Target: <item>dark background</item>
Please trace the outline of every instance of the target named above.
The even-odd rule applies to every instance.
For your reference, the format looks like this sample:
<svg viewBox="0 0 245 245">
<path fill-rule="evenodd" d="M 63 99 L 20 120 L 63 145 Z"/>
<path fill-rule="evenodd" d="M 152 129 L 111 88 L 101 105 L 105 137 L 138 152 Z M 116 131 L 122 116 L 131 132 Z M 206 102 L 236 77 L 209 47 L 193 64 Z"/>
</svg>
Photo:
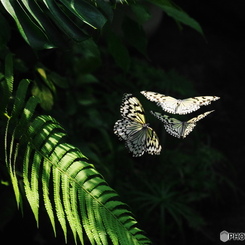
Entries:
<svg viewBox="0 0 245 245">
<path fill-rule="evenodd" d="M 217 207 L 206 206 L 206 217 L 210 220 L 208 230 L 215 236 L 219 237 L 220 231 L 224 230 L 236 232 L 245 232 L 245 221 L 244 178 L 245 166 L 244 155 L 245 151 L 244 142 L 244 104 L 245 88 L 244 84 L 245 78 L 244 46 L 245 42 L 245 19 L 244 14 L 243 1 L 176 1 L 189 15 L 199 22 L 204 31 L 205 39 L 201 37 L 198 33 L 185 26 L 181 32 L 176 28 L 174 28 L 175 23 L 165 15 L 162 21 L 161 25 L 157 32 L 151 39 L 149 47 L 149 53 L 153 62 L 164 69 L 175 69 L 183 75 L 195 82 L 195 86 L 201 94 L 210 94 L 222 97 L 213 117 L 213 123 L 206 125 L 212 134 L 213 144 L 217 149 L 221 150 L 231 164 L 223 169 L 225 174 L 233 180 L 237 188 L 237 197 L 224 187 L 223 190 L 225 198 L 224 202 Z M 202 245 L 202 241 L 195 241 L 193 244 L 197 243 Z"/>
<path fill-rule="evenodd" d="M 203 1 L 194 2 L 192 1 L 178 1 L 177 3 L 191 16 L 200 23 L 204 31 L 205 39 L 192 29 L 185 26 L 181 33 L 176 27 L 174 22 L 165 15 L 155 36 L 151 38 L 149 46 L 149 54 L 153 62 L 164 69 L 175 69 L 183 75 L 184 75 L 194 82 L 200 93 L 210 91 L 221 97 L 222 101 L 219 115 L 218 127 L 214 128 L 217 133 L 217 143 L 232 159 L 241 162 L 242 158 L 238 157 L 244 148 L 242 141 L 243 112 L 244 96 L 244 83 L 245 74 L 244 69 L 245 63 L 244 59 L 245 23 L 244 17 L 242 11 L 242 2 L 240 1 L 229 3 L 225 1 L 214 1 L 209 4 Z"/>
</svg>

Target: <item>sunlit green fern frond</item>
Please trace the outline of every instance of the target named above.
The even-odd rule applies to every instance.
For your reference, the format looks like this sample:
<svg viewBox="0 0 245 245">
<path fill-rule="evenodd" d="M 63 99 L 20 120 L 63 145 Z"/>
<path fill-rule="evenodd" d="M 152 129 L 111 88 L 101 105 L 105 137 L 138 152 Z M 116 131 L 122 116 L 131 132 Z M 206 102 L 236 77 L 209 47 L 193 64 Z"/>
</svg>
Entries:
<svg viewBox="0 0 245 245">
<path fill-rule="evenodd" d="M 79 241 L 85 245 L 85 238 L 89 240 L 91 244 L 120 244 L 124 245 L 137 244 L 150 244 L 149 240 L 137 226 L 137 223 L 126 205 L 120 201 L 119 197 L 115 191 L 111 188 L 78 148 L 66 143 L 66 135 L 63 129 L 56 120 L 47 115 L 33 117 L 38 101 L 34 96 L 27 99 L 28 86 L 31 82 L 28 80 L 22 80 L 19 85 L 12 104 L 7 111 L 12 111 L 5 117 L 7 118 L 5 134 L 5 161 L 10 175 L 18 205 L 21 206 L 23 197 L 20 186 L 21 181 L 24 187 L 24 193 L 34 214 L 37 223 L 39 226 L 39 210 L 41 205 L 44 205 L 55 234 L 59 222 L 67 241 L 68 228 L 72 231 L 75 242 Z"/>
</svg>

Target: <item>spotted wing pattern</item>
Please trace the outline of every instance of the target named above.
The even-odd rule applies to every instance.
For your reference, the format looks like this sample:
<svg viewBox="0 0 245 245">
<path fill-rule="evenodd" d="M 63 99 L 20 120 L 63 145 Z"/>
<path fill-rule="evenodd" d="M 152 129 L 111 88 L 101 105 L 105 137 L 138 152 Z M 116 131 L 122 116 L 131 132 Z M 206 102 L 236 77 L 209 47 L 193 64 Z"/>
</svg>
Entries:
<svg viewBox="0 0 245 245">
<path fill-rule="evenodd" d="M 126 146 L 135 158 L 141 156 L 146 152 L 153 155 L 156 154 L 156 155 L 160 154 L 161 150 L 161 145 L 159 144 L 159 140 L 155 132 L 145 121 L 145 115 L 144 110 L 141 104 L 138 99 L 130 94 L 125 94 L 123 98 L 122 103 L 120 110 L 122 118 L 117 121 L 114 126 L 114 133 L 118 136 L 120 140 L 125 140 Z"/>
<path fill-rule="evenodd" d="M 141 95 L 142 94 L 149 100 L 153 102 L 156 102 L 158 106 L 159 106 L 165 111 L 173 114 L 177 114 L 181 115 L 186 114 L 193 112 L 197 110 L 202 106 L 204 105 L 208 105 L 213 101 L 220 99 L 220 97 L 214 96 L 201 96 L 184 99 L 176 99 L 173 97 L 158 93 L 149 91 L 141 91 Z"/>
<path fill-rule="evenodd" d="M 160 114 L 160 113 L 151 111 L 152 114 L 164 123 L 164 126 L 167 132 L 173 136 L 179 138 L 184 138 L 191 133 L 196 125 L 196 122 L 202 119 L 212 112 L 214 111 L 212 110 L 199 115 L 187 121 L 181 121 L 177 119 L 169 117 L 170 116 Z"/>
</svg>

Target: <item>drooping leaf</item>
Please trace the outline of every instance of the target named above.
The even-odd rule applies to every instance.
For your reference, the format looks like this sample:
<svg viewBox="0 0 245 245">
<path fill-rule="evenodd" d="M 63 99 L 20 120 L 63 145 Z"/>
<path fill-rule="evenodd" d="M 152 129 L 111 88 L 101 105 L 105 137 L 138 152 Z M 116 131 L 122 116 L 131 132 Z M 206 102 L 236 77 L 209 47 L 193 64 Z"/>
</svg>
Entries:
<svg viewBox="0 0 245 245">
<path fill-rule="evenodd" d="M 106 22 L 107 21 L 103 14 L 94 6 L 88 2 L 83 0 L 61 0 L 61 1 L 75 16 L 83 21 L 83 22 L 96 29 L 102 29 L 102 28 Z"/>
<path fill-rule="evenodd" d="M 139 52 L 145 56 L 147 56 L 147 39 L 144 31 L 141 25 L 129 18 L 126 18 L 125 16 L 124 21 L 122 27 L 122 28 L 124 32 L 124 37 L 126 41 L 129 45 L 133 47 Z"/>
<path fill-rule="evenodd" d="M 141 24 L 143 24 L 151 18 L 151 16 L 146 6 L 142 4 L 135 2 L 137 3 L 134 3 L 130 4 L 130 7 L 132 11 L 136 17 L 136 21 Z"/>
<path fill-rule="evenodd" d="M 85 40 L 90 36 L 87 34 L 86 25 L 87 25 L 95 29 L 101 30 L 107 21 L 107 20 L 111 21 L 112 19 L 113 13 L 110 5 L 106 3 L 100 2 L 96 5 L 93 4 L 87 1 L 81 0 L 77 1 L 63 0 L 58 3 L 55 1 L 41 0 L 43 1 L 19 0 L 1 0 L 2 4 L 9 14 L 13 17 L 22 36 L 31 47 L 35 49 L 45 49 L 57 47 L 63 47 L 67 46 L 67 41 L 71 39 L 77 42 L 81 42 Z"/>
<path fill-rule="evenodd" d="M 126 71 L 129 69 L 131 60 L 130 61 L 130 56 L 128 50 L 124 44 L 123 43 L 120 37 L 110 31 L 108 31 L 106 36 L 108 45 L 108 50 L 114 59 L 117 64 L 122 70 Z"/>
<path fill-rule="evenodd" d="M 34 1 L 30 0 L 23 0 L 18 2 L 21 6 L 23 10 L 36 25 L 46 34 L 48 39 L 54 44 L 58 46 L 64 46 L 65 42 L 64 38 L 59 30 L 54 24 L 49 17 L 49 14 L 44 14 L 45 12 L 43 7 L 42 6 L 41 2 Z M 56 15 L 52 15 L 53 19 L 57 16 Z M 63 25 L 61 26 L 64 26 L 64 22 Z"/>
<path fill-rule="evenodd" d="M 12 0 L 2 0 L 1 2 L 10 15 L 13 17 L 22 36 L 28 44 L 35 49 L 52 48 L 56 46 L 50 42 L 47 37 L 45 32 L 33 21 L 27 13 L 21 6 L 18 1 Z"/>
<path fill-rule="evenodd" d="M 63 31 L 65 33 L 67 37 L 71 38 L 78 42 L 84 41 L 85 40 L 89 37 L 88 36 L 75 22 L 71 20 L 57 4 L 55 1 L 53 1 L 43 0 L 43 1 L 48 9 L 49 12 L 48 13 L 49 17 L 56 23 L 57 27 Z"/>
<path fill-rule="evenodd" d="M 196 20 L 191 17 L 185 12 L 179 8 L 178 8 L 169 1 L 163 0 L 151 0 L 150 3 L 154 4 L 159 7 L 169 16 L 178 22 L 179 22 L 188 26 L 199 32 L 202 36 L 203 34 L 204 36 L 203 31 L 200 25 Z"/>
</svg>

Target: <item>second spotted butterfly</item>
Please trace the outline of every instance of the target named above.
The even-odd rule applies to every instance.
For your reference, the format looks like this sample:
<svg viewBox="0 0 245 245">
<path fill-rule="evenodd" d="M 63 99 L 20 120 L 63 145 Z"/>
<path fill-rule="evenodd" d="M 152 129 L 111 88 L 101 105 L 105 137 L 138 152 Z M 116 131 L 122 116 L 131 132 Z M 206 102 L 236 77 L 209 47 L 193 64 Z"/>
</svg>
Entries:
<svg viewBox="0 0 245 245">
<path fill-rule="evenodd" d="M 193 130 L 196 125 L 196 122 L 202 119 L 215 110 L 212 110 L 199 115 L 187 121 L 181 121 L 177 119 L 169 117 L 170 116 L 165 115 L 161 115 L 160 113 L 151 111 L 152 114 L 164 123 L 164 126 L 167 132 L 173 136 L 179 138 L 184 138 Z"/>
<path fill-rule="evenodd" d="M 153 155 L 159 155 L 161 151 L 162 147 L 159 143 L 159 140 L 154 130 L 146 123 L 144 110 L 141 104 L 138 99 L 130 94 L 125 94 L 123 98 L 122 103 L 120 110 L 122 118 L 115 123 L 114 128 L 114 133 L 118 136 L 120 140 L 125 140 L 127 146 L 130 152 L 132 152 L 133 156 L 136 157 L 142 156 L 146 152 Z"/>
<path fill-rule="evenodd" d="M 214 96 L 201 96 L 184 99 L 176 99 L 173 97 L 162 94 L 156 92 L 146 91 L 141 91 L 141 95 L 142 94 L 149 100 L 157 103 L 157 105 L 161 106 L 164 111 L 174 114 L 178 114 L 180 115 L 187 114 L 193 112 L 197 110 L 202 106 L 204 105 L 208 105 L 213 101 L 220 99 L 220 97 Z"/>
</svg>

